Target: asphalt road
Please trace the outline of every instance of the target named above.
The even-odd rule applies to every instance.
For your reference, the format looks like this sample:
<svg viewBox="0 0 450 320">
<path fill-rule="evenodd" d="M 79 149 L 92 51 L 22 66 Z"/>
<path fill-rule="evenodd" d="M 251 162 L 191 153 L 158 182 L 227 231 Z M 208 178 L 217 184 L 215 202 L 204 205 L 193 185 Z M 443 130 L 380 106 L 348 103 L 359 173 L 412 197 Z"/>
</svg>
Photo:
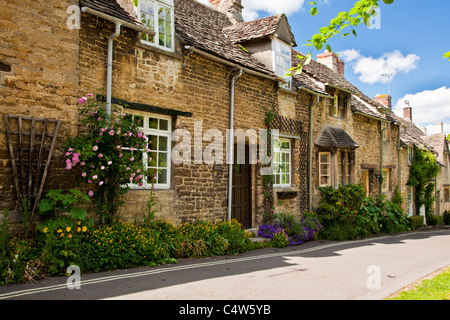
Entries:
<svg viewBox="0 0 450 320">
<path fill-rule="evenodd" d="M 282 249 L 269 248 L 229 257 L 218 257 L 199 260 L 180 260 L 178 264 L 94 274 L 81 275 L 80 289 L 68 289 L 66 277 L 49 278 L 35 283 L 0 287 L 0 300 L 86 300 L 109 299 L 132 300 L 206 300 L 236 301 L 249 300 L 255 301 L 276 300 L 380 300 L 421 278 L 445 266 L 450 265 L 450 230 L 425 231 L 346 242 L 312 241 L 299 246 Z"/>
</svg>

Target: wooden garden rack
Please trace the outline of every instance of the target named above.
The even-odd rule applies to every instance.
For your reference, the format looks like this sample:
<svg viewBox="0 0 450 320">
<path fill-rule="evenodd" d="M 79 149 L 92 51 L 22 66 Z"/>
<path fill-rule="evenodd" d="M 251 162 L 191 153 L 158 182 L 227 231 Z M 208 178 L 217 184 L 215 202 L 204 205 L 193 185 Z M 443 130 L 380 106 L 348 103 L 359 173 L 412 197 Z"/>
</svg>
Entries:
<svg viewBox="0 0 450 320">
<path fill-rule="evenodd" d="M 19 210 L 23 209 L 24 200 L 26 199 L 27 206 L 32 218 L 39 202 L 41 197 L 47 176 L 50 163 L 53 153 L 61 123 L 61 120 L 55 120 L 18 116 L 4 115 L 4 119 L 7 137 L 7 141 L 10 155 Z M 14 123 L 17 123 L 16 128 L 12 128 Z M 41 132 L 35 132 L 40 128 Z"/>
</svg>

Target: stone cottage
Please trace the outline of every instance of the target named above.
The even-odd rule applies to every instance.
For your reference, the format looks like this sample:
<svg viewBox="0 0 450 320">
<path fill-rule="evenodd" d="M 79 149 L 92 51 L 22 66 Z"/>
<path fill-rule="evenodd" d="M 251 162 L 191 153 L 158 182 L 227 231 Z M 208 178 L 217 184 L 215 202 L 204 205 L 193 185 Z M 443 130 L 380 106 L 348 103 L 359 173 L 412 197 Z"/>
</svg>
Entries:
<svg viewBox="0 0 450 320">
<path fill-rule="evenodd" d="M 399 148 L 408 136 L 402 130 L 408 127 L 394 116 L 385 97 L 370 99 L 345 79 L 343 62 L 333 53 L 325 52 L 305 67 L 302 75 L 288 76 L 288 69 L 300 63 L 300 53 L 292 49 L 297 45 L 286 15 L 280 14 L 254 21 L 243 22 L 241 0 L 211 0 L 208 6 L 193 0 L 36 0 L 0 0 L 2 28 L 0 32 L 0 109 L 4 119 L 0 123 L 0 211 L 20 209 L 24 199 L 34 200 L 49 189 L 68 189 L 75 186 L 75 178 L 66 172 L 62 147 L 67 137 L 79 134 L 78 97 L 99 93 L 106 103 L 122 106 L 124 112 L 143 125 L 142 129 L 152 141 L 151 150 L 142 154 L 142 160 L 152 158 L 147 167 L 158 170 L 155 188 L 158 216 L 178 224 L 199 219 L 221 220 L 235 218 L 246 227 L 259 226 L 267 214 L 284 212 L 299 215 L 315 208 L 319 200 L 318 186 L 363 182 L 367 195 L 386 194 L 390 197 L 397 186 L 406 196 L 404 161 L 406 151 Z M 126 206 L 120 214 L 125 220 L 139 220 L 147 202 L 151 185 L 131 185 Z M 279 133 L 272 145 L 272 169 L 259 154 L 263 132 L 268 129 Z M 183 141 L 183 161 L 175 161 L 171 151 Z M 267 168 L 273 176 L 272 180 L 265 177 Z M 215 150 L 213 160 L 209 159 L 211 147 Z"/>
<path fill-rule="evenodd" d="M 248 227 L 261 223 L 264 213 L 274 210 L 300 214 L 308 209 L 307 155 L 309 108 L 314 96 L 297 88 L 286 74 L 292 63 L 291 50 L 296 44 L 286 16 L 282 14 L 252 22 L 243 22 L 241 1 L 211 1 L 209 7 L 194 0 L 117 0 L 113 1 L 91 0 L 67 1 L 2 1 L 2 17 L 6 25 L 0 36 L 0 82 L 2 114 L 15 117 L 12 121 L 31 121 L 35 118 L 61 121 L 43 192 L 55 188 L 67 189 L 74 186 L 74 178 L 65 172 L 61 147 L 67 137 L 78 133 L 78 97 L 106 88 L 106 102 L 124 106 L 124 112 L 143 124 L 142 130 L 155 142 L 148 156 L 154 159 L 148 166 L 159 171 L 155 185 L 159 215 L 177 224 L 201 218 L 216 220 L 235 218 Z M 233 146 L 244 150 L 247 158 L 260 129 L 279 129 L 280 138 L 274 147 L 274 183 L 263 184 L 262 161 L 231 164 L 225 157 L 238 153 Z M 20 163 L 15 163 L 7 147 L 6 124 L 2 123 L 0 143 L 1 151 L 1 210 L 18 208 L 21 198 L 14 185 L 23 185 L 31 174 L 24 171 L 14 176 L 13 168 L 20 169 Z M 149 196 L 149 185 L 133 186 L 122 214 L 127 219 L 134 219 L 144 208 Z M 182 128 L 191 134 L 190 160 L 179 163 L 173 163 L 171 150 L 182 139 L 173 133 Z M 203 162 L 203 152 L 215 138 L 225 152 L 212 163 Z M 247 139 L 242 144 L 226 142 L 230 129 L 243 132 Z M 32 199 L 35 181 L 22 191 Z M 35 161 L 29 160 L 23 165 L 34 169 Z M 30 150 L 34 150 L 31 142 L 27 142 Z M 272 122 L 267 123 L 270 113 Z"/>
<path fill-rule="evenodd" d="M 313 108 L 311 115 L 311 175 L 311 207 L 317 206 L 320 199 L 320 192 L 317 187 L 346 185 L 362 182 L 367 196 L 375 196 L 382 193 L 391 198 L 395 189 L 398 185 L 398 179 L 399 171 L 397 146 L 398 148 L 399 125 L 387 118 L 386 112 L 391 109 L 375 99 L 370 99 L 345 79 L 344 70 L 344 62 L 339 59 L 336 54 L 327 52 L 317 55 L 317 61 L 313 61 L 304 68 L 304 72 L 299 76 L 299 80 L 309 84 L 319 92 L 323 100 Z"/>
</svg>

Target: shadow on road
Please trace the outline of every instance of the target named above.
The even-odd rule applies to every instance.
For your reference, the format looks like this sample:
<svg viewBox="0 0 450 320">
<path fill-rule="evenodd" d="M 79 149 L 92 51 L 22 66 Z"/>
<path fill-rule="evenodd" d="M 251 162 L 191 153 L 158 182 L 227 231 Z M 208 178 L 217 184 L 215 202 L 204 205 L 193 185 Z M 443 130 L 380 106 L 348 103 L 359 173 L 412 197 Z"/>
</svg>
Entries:
<svg viewBox="0 0 450 320">
<path fill-rule="evenodd" d="M 12 299 L 41 299 L 64 300 L 90 300 L 118 296 L 183 284 L 191 282 L 268 270 L 288 266 L 290 261 L 285 257 L 321 258 L 341 256 L 340 251 L 356 248 L 373 246 L 378 244 L 391 245 L 401 244 L 408 240 L 421 240 L 433 237 L 444 237 L 450 235 L 450 229 L 439 230 L 412 232 L 401 234 L 379 236 L 360 240 L 339 242 L 331 241 L 311 241 L 302 245 L 283 249 L 267 248 L 241 254 L 234 256 L 216 257 L 204 259 L 180 259 L 176 265 L 166 265 L 152 268 L 148 267 L 84 275 L 81 279 L 81 290 L 70 290 L 63 285 L 67 282 L 67 277 L 58 277 L 46 279 L 33 284 L 22 284 L 4 287 L 0 287 L 0 299 L 8 297 Z"/>
</svg>

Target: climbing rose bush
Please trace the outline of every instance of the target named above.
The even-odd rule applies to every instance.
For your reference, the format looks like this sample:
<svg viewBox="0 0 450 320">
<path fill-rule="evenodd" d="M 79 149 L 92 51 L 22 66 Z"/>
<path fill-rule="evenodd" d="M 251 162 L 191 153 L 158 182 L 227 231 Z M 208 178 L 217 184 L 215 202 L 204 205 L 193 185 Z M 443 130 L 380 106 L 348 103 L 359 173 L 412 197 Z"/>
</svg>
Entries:
<svg viewBox="0 0 450 320">
<path fill-rule="evenodd" d="M 130 184 L 142 186 L 145 181 L 153 182 L 154 174 L 147 171 L 142 160 L 142 152 L 149 152 L 148 146 L 151 142 L 139 128 L 140 123 L 133 123 L 131 119 L 116 106 L 112 106 L 111 116 L 106 113 L 106 104 L 95 100 L 92 94 L 79 99 L 82 129 L 77 137 L 69 138 L 65 145 L 66 171 L 75 171 L 80 182 L 87 186 L 88 194 L 93 200 L 97 207 L 98 213 L 108 217 L 113 217 L 120 207 L 124 206 L 124 195 L 128 192 Z"/>
</svg>

